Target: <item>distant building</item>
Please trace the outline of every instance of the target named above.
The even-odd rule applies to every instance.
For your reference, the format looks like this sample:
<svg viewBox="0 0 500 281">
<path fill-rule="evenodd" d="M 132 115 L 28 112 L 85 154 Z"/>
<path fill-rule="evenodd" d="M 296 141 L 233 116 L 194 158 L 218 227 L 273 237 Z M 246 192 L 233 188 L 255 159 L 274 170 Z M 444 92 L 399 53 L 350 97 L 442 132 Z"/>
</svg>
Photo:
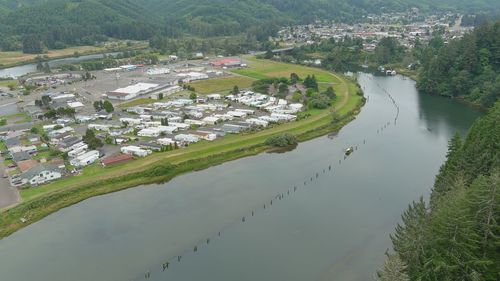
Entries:
<svg viewBox="0 0 500 281">
<path fill-rule="evenodd" d="M 229 68 L 234 67 L 238 67 L 242 66 L 242 63 L 240 59 L 236 58 L 223 58 L 210 62 L 211 67 L 212 66 L 219 67 L 225 67 Z"/>
<path fill-rule="evenodd" d="M 110 99 L 125 100 L 129 100 L 147 92 L 147 91 L 155 88 L 158 87 L 158 84 L 148 83 L 137 83 L 137 84 L 129 86 L 124 88 L 120 88 L 113 91 L 107 93 L 107 97 Z"/>
</svg>

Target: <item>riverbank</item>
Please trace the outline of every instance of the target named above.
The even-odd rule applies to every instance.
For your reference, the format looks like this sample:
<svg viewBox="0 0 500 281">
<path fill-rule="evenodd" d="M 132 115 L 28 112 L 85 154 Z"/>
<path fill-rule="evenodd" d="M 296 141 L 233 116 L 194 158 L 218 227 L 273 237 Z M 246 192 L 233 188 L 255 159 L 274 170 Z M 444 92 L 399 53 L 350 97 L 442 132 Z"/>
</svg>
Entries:
<svg viewBox="0 0 500 281">
<path fill-rule="evenodd" d="M 268 137 L 279 134 L 288 133 L 295 135 L 300 142 L 338 130 L 354 118 L 364 103 L 364 98 L 359 94 L 360 90 L 355 82 L 339 75 L 312 68 L 300 68 L 301 71 L 307 71 L 318 74 L 318 79 L 325 79 L 336 87 L 338 95 L 337 100 L 331 108 L 324 110 L 308 110 L 310 116 L 295 122 L 287 123 L 268 129 L 252 133 L 227 136 L 221 140 L 194 144 L 184 149 L 159 153 L 118 166 L 106 168 L 94 165 L 85 169 L 83 175 L 70 177 L 41 187 L 23 190 L 21 194 L 23 202 L 2 212 L 0 220 L 0 237 L 4 237 L 27 225 L 31 224 L 60 209 L 79 202 L 88 198 L 144 184 L 167 181 L 178 175 L 192 171 L 203 169 L 239 158 L 257 154 L 270 148 L 263 144 Z M 283 74 L 282 68 L 291 66 L 272 63 L 269 72 L 262 70 L 263 75 L 277 75 L 272 71 L 279 71 Z M 263 64 L 255 59 L 256 69 Z"/>
<path fill-rule="evenodd" d="M 39 56 L 43 57 L 42 60 L 45 61 L 90 55 L 135 50 L 140 50 L 148 48 L 148 45 L 141 42 L 137 42 L 131 46 L 120 44 L 116 47 L 106 47 L 84 46 L 71 47 L 59 50 L 51 50 L 44 54 L 25 54 L 19 51 L 0 52 L 0 69 L 4 69 L 36 63 L 39 61 Z"/>
</svg>

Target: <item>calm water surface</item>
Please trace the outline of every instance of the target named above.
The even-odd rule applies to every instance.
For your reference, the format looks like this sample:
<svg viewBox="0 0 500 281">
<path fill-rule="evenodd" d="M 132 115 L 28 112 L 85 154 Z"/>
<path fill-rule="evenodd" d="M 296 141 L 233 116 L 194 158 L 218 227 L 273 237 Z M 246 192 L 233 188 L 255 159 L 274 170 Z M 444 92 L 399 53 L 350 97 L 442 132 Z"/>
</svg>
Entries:
<svg viewBox="0 0 500 281">
<path fill-rule="evenodd" d="M 480 112 L 443 98 L 418 95 L 412 81 L 397 77 L 376 77 L 361 75 L 359 81 L 369 99 L 358 118 L 343 129 L 333 138 L 323 137 L 300 144 L 295 150 L 281 154 L 263 154 L 239 160 L 176 178 L 168 183 L 144 186 L 90 199 L 60 211 L 0 241 L 0 280 L 18 280 L 176 280 L 180 281 L 197 280 L 211 281 L 248 280 L 298 281 L 309 280 L 371 280 L 376 269 L 383 261 L 383 254 L 390 245 L 389 235 L 409 202 L 421 196 L 427 197 L 435 175 L 444 159 L 448 139 L 457 131 L 464 134 Z M 343 149 L 350 145 L 358 148 L 348 159 L 343 159 Z M 399 118 L 394 121 L 398 106 Z"/>
</svg>

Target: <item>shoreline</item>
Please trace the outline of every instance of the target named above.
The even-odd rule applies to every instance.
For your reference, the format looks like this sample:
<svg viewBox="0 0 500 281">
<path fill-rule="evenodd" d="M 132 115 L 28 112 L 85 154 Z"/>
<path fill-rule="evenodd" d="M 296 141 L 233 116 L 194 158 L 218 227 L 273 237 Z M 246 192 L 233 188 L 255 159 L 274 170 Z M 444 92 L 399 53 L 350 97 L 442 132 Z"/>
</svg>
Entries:
<svg viewBox="0 0 500 281">
<path fill-rule="evenodd" d="M 31 64 L 35 64 L 39 62 L 39 61 L 44 62 L 49 62 L 55 60 L 70 58 L 77 58 L 83 56 L 112 53 L 117 52 L 123 52 L 137 50 L 142 50 L 149 49 L 146 47 L 140 47 L 138 48 L 129 48 L 107 49 L 97 50 L 93 51 L 89 51 L 79 52 L 77 56 L 73 54 L 53 56 L 54 57 L 43 58 L 40 60 L 35 58 L 8 64 L 0 64 L 0 70 L 28 65 Z M 42 56 L 47 54 L 35 54 L 38 56 Z"/>
<path fill-rule="evenodd" d="M 269 136 L 285 133 L 293 134 L 302 142 L 339 130 L 355 118 L 365 103 L 364 97 L 358 94 L 360 90 L 355 81 L 330 73 L 334 77 L 340 79 L 345 87 L 343 98 L 339 103 L 317 115 L 296 122 L 283 124 L 273 128 L 253 133 L 234 136 L 221 141 L 196 145 L 182 150 L 156 154 L 158 157 L 147 157 L 130 162 L 134 166 L 119 165 L 107 168 L 101 176 L 90 177 L 92 173 L 79 177 L 72 177 L 76 182 L 72 184 L 68 184 L 61 190 L 57 189 L 29 197 L 26 201 L 18 203 L 0 211 L 0 239 L 6 237 L 20 229 L 45 217 L 63 208 L 73 205 L 89 198 L 147 184 L 166 182 L 179 175 L 194 171 L 201 170 L 230 161 L 264 152 L 271 148 L 263 143 Z M 338 117 L 333 121 L 332 109 L 336 110 Z M 24 224 L 21 219 L 27 219 Z"/>
</svg>

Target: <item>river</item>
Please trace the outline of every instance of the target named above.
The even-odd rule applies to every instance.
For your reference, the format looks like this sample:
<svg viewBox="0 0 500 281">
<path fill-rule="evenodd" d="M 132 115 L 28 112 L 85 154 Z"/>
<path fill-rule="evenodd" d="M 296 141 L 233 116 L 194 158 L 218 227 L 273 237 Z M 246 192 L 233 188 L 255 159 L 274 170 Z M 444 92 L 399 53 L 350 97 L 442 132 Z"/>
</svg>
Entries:
<svg viewBox="0 0 500 281">
<path fill-rule="evenodd" d="M 36 66 L 38 65 L 35 63 L 28 64 L 6 68 L 4 69 L 0 69 L 0 78 L 4 78 L 8 77 L 17 78 L 24 75 L 37 71 Z M 53 59 L 48 61 L 50 67 L 54 67 L 67 64 L 75 63 L 87 60 L 103 58 L 103 54 L 93 54 L 89 55 L 83 55 L 76 57 L 70 57 L 57 59 Z M 112 53 L 108 53 L 105 55 L 115 55 L 119 52 L 114 52 Z"/>
<path fill-rule="evenodd" d="M 180 176 L 167 183 L 143 186 L 89 199 L 59 211 L 27 227 L 0 241 L 0 279 L 5 281 L 18 280 L 82 280 L 178 280 L 228 281 L 233 280 L 319 280 L 362 281 L 371 280 L 376 270 L 382 263 L 386 249 L 390 247 L 389 236 L 407 205 L 421 196 L 428 197 L 435 175 L 445 158 L 447 142 L 456 131 L 464 134 L 480 112 L 445 98 L 417 94 L 413 81 L 398 77 L 379 77 L 363 74 L 358 79 L 369 100 L 358 117 L 333 137 L 322 137 L 299 144 L 295 150 L 280 154 L 261 154 Z M 352 145 L 356 150 L 346 160 L 342 149 Z"/>
</svg>

